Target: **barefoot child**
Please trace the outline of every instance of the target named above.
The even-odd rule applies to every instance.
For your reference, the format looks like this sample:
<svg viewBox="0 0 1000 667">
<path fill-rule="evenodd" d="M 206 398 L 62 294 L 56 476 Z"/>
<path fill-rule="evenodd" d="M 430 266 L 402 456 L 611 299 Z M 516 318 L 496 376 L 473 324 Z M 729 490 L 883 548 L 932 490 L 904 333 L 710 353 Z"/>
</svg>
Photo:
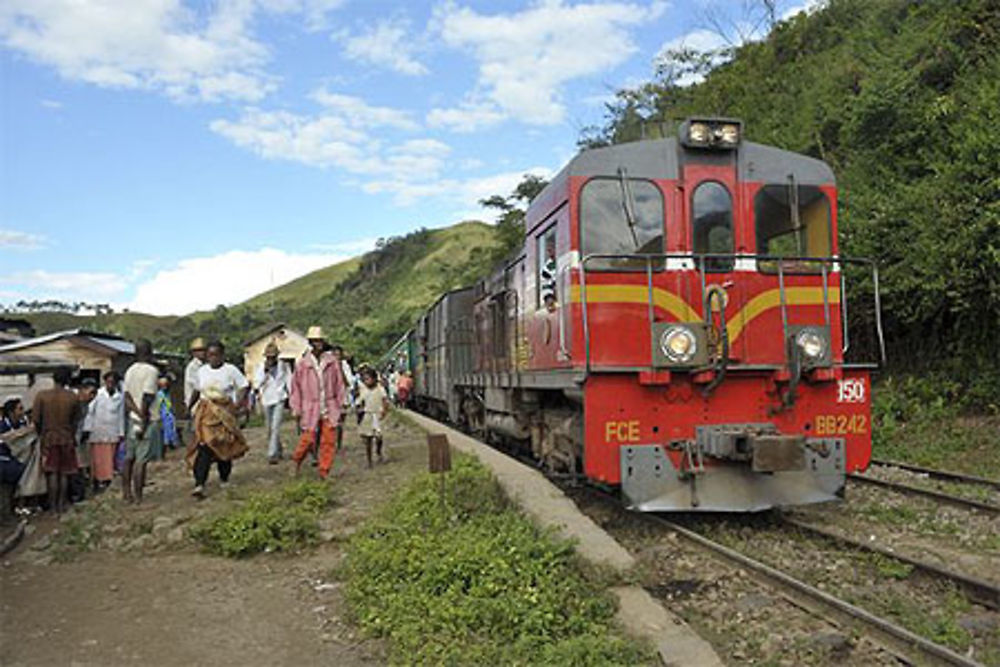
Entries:
<svg viewBox="0 0 1000 667">
<path fill-rule="evenodd" d="M 358 404 L 363 417 L 359 426 L 359 433 L 365 446 L 368 468 L 372 468 L 372 448 L 374 443 L 379 462 L 383 462 L 381 424 L 385 417 L 389 408 L 389 403 L 385 391 L 378 382 L 376 372 L 370 368 L 365 368 L 361 374 L 363 385 L 360 389 L 358 399 Z"/>
</svg>

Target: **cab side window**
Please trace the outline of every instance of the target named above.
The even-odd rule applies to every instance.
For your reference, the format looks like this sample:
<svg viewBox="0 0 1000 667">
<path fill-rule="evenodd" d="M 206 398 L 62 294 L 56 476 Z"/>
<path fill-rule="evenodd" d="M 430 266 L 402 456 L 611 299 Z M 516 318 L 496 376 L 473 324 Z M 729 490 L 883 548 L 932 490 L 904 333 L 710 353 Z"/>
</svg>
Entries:
<svg viewBox="0 0 1000 667">
<path fill-rule="evenodd" d="M 556 247 L 556 227 L 553 225 L 543 232 L 537 237 L 537 272 L 538 298 L 537 307 L 552 309 L 557 305 L 557 270 Z"/>
</svg>

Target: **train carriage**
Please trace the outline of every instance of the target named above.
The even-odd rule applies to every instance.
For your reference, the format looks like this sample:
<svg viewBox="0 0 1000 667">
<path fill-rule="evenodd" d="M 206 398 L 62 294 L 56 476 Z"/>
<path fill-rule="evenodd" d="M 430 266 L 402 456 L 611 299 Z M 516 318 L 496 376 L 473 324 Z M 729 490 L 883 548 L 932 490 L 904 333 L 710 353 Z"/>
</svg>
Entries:
<svg viewBox="0 0 1000 667">
<path fill-rule="evenodd" d="M 619 487 L 629 506 L 641 510 L 747 511 L 830 500 L 842 493 L 846 473 L 866 469 L 870 456 L 870 373 L 877 363 L 848 361 L 845 266 L 856 265 L 870 272 L 875 288 L 876 359 L 883 355 L 877 309 L 877 273 L 871 262 L 840 256 L 837 239 L 837 190 L 832 170 L 820 160 L 743 140 L 741 123 L 727 118 L 685 121 L 676 138 L 643 141 L 584 151 L 572 160 L 533 201 L 526 215 L 524 250 L 468 292 L 474 356 L 468 369 L 450 370 L 449 418 L 483 435 L 520 444 L 550 468 L 580 473 L 596 482 Z"/>
<path fill-rule="evenodd" d="M 435 416 L 455 421 L 459 419 L 456 376 L 469 373 L 472 369 L 474 337 L 471 319 L 473 288 L 464 288 L 445 293 L 429 309 L 421 319 L 416 330 L 416 342 L 420 359 L 415 376 L 414 401 L 419 408 Z"/>
</svg>

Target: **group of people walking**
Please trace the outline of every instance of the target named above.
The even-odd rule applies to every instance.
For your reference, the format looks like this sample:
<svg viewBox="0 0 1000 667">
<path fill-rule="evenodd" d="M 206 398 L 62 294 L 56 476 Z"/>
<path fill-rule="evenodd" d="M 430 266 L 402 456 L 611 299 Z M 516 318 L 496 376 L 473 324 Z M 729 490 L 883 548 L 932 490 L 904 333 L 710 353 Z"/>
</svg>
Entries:
<svg viewBox="0 0 1000 667">
<path fill-rule="evenodd" d="M 344 421 L 353 408 L 358 420 L 358 429 L 366 448 L 368 465 L 383 459 L 381 427 L 390 403 L 374 369 L 363 366 L 357 375 L 339 347 L 328 344 L 320 326 L 308 328 L 309 349 L 290 368 L 274 342 L 268 344 L 251 384 L 238 367 L 225 361 L 225 347 L 220 341 L 193 340 L 183 380 L 184 407 L 191 420 L 183 433 L 177 427 L 169 379 L 154 363 L 152 346 L 148 340 L 135 341 L 135 358 L 122 377 L 112 371 L 105 374 L 100 389 L 93 382 L 70 390 L 71 372 L 62 368 L 53 375 L 54 387 L 36 394 L 29 422 L 22 404 L 16 398 L 4 404 L 0 427 L 0 460 L 5 480 L 24 475 L 24 466 L 5 444 L 37 433 L 38 466 L 44 473 L 49 507 L 61 513 L 70 497 L 69 482 L 85 463 L 96 492 L 104 490 L 111 484 L 117 467 L 121 476 L 122 499 L 141 504 L 146 485 L 148 464 L 164 448 L 173 448 L 186 443 L 185 460 L 193 476 L 192 496 L 204 498 L 209 474 L 214 463 L 222 486 L 229 482 L 234 461 L 245 455 L 249 448 L 241 428 L 241 419 L 247 415 L 251 390 L 264 415 L 268 433 L 267 462 L 276 465 L 285 457 L 280 434 L 286 403 L 297 422 L 299 437 L 291 457 L 298 475 L 305 460 L 311 456 L 321 479 L 329 477 L 337 453 L 343 446 Z"/>
<path fill-rule="evenodd" d="M 385 417 L 389 404 L 373 370 L 366 367 L 356 377 L 340 346 L 329 345 L 319 325 L 307 330 L 309 349 L 296 361 L 294 370 L 281 358 L 278 346 L 273 341 L 265 347 L 263 363 L 257 367 L 253 384 L 267 426 L 268 462 L 275 466 L 285 457 L 280 435 L 286 402 L 297 422 L 299 438 L 291 456 L 297 476 L 306 458 L 312 456 L 321 479 L 326 479 L 332 470 L 337 452 L 342 448 L 344 422 L 352 405 L 358 407 L 359 430 L 366 445 L 368 464 L 372 466 L 372 450 L 382 460 L 381 420 Z M 217 342 L 205 346 L 199 338 L 192 343 L 192 355 L 185 372 L 185 392 L 189 410 L 192 415 L 193 435 L 188 448 L 188 460 L 196 477 L 193 495 L 203 497 L 211 463 L 216 463 L 222 484 L 228 482 L 233 461 L 246 453 L 247 447 L 236 418 L 247 411 L 249 382 L 235 366 L 224 362 L 224 348 Z"/>
</svg>

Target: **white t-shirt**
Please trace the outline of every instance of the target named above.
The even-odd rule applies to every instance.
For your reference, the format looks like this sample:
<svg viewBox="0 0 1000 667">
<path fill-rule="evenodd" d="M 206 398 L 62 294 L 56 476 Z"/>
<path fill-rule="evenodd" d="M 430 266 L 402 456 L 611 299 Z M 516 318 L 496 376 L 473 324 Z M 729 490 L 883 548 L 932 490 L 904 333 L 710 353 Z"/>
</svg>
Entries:
<svg viewBox="0 0 1000 667">
<path fill-rule="evenodd" d="M 101 387 L 88 407 L 88 413 L 84 422 L 84 430 L 90 431 L 90 441 L 101 443 L 115 442 L 124 435 L 123 403 L 123 395 L 121 391 L 116 391 L 112 397 L 105 387 Z"/>
<path fill-rule="evenodd" d="M 192 357 L 185 368 L 184 383 L 184 396 L 185 404 L 189 405 L 194 392 L 197 388 L 197 384 L 198 370 L 206 363 L 199 359 Z"/>
<path fill-rule="evenodd" d="M 213 368 L 207 363 L 198 369 L 198 381 L 197 388 L 203 396 L 211 386 L 215 388 L 221 393 L 225 395 L 235 402 L 240 390 L 248 386 L 248 382 L 244 375 L 233 364 L 225 363 L 218 368 Z"/>
<path fill-rule="evenodd" d="M 374 435 L 381 432 L 381 421 L 380 416 L 383 409 L 383 405 L 387 395 L 381 385 L 370 388 L 362 383 L 359 390 L 358 405 L 365 412 L 359 428 L 359 435 Z"/>
<path fill-rule="evenodd" d="M 144 362 L 134 362 L 126 371 L 123 384 L 125 394 L 129 395 L 137 408 L 141 410 L 143 405 L 143 394 L 150 394 L 155 398 L 158 388 L 157 384 L 159 376 L 159 370 L 151 364 Z M 142 420 L 140 416 L 128 409 L 130 420 L 136 424 L 141 424 Z M 159 412 L 154 410 L 150 404 L 150 423 L 159 421 Z"/>
<path fill-rule="evenodd" d="M 288 388 L 291 378 L 291 373 L 286 362 L 279 360 L 276 366 L 270 370 L 265 370 L 265 364 L 260 364 L 256 370 L 255 385 L 260 394 L 261 403 L 265 406 L 270 406 L 283 401 L 288 397 Z"/>
</svg>

